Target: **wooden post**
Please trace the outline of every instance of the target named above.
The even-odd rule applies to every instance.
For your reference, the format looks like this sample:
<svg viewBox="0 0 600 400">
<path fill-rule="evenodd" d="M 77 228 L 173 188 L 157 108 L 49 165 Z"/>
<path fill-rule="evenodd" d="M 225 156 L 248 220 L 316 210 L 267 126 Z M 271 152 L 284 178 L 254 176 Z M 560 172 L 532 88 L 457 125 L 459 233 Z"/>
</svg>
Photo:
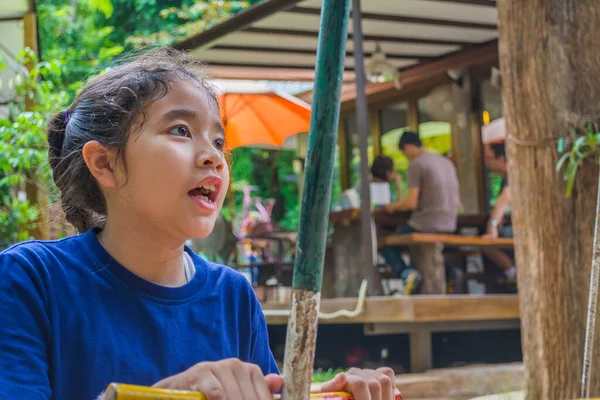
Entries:
<svg viewBox="0 0 600 400">
<path fill-rule="evenodd" d="M 360 244 L 362 248 L 363 275 L 368 281 L 368 291 L 370 295 L 379 295 L 381 291 L 379 273 L 374 261 L 376 249 L 373 242 L 372 231 L 372 219 L 370 193 L 370 174 L 368 162 L 368 142 L 369 132 L 368 107 L 366 93 L 366 77 L 364 69 L 364 57 L 362 31 L 362 18 L 360 0 L 353 0 L 353 33 L 355 66 L 357 94 L 356 99 L 356 115 L 359 141 L 360 161 L 360 171 L 361 183 L 360 187 L 361 201 L 361 240 Z"/>
<path fill-rule="evenodd" d="M 305 171 L 305 186 L 303 191 L 297 248 L 293 276 L 293 286 L 291 310 L 288 323 L 283 373 L 285 383 L 282 393 L 283 400 L 305 400 L 309 398 L 317 331 L 317 322 L 326 245 L 337 132 L 339 122 L 341 89 L 346 49 L 346 40 L 350 6 L 350 0 L 324 0 L 321 11 L 321 28 L 319 34 L 316 68 L 307 156 Z"/>
<path fill-rule="evenodd" d="M 460 185 L 460 190 L 461 200 L 465 214 L 477 214 L 481 213 L 479 200 L 480 186 L 484 183 L 477 178 L 479 178 L 478 170 L 480 167 L 477 163 L 476 149 L 480 149 L 473 137 L 472 120 L 471 81 L 468 73 L 464 71 L 462 87 L 452 83 L 452 96 L 455 109 L 454 117 L 452 123 L 452 158 L 455 163 Z M 481 142 L 480 137 L 477 141 Z"/>
<path fill-rule="evenodd" d="M 370 135 L 373 151 L 374 158 L 381 154 L 382 151 L 381 146 L 381 133 L 382 135 L 380 124 L 379 109 L 372 109 L 369 113 L 370 131 Z"/>
<path fill-rule="evenodd" d="M 471 127 L 471 137 L 472 153 L 474 158 L 473 162 L 476 169 L 476 179 L 478 190 L 477 194 L 479 215 L 485 213 L 489 210 L 486 191 L 487 184 L 484 180 L 483 143 L 482 144 L 481 125 L 482 124 L 481 117 L 482 107 L 480 90 L 471 74 L 470 80 L 471 92 L 471 119 L 470 123 Z"/>
<path fill-rule="evenodd" d="M 432 358 L 431 330 L 424 328 L 410 332 L 409 336 L 410 344 L 410 373 L 422 373 L 432 368 L 433 363 Z"/>
<path fill-rule="evenodd" d="M 419 118 L 419 113 L 417 100 L 413 99 L 407 102 L 407 122 L 409 129 L 418 134 Z"/>
<path fill-rule="evenodd" d="M 46 240 L 50 238 L 49 217 L 49 207 L 48 196 L 46 192 L 38 187 L 36 183 L 38 178 L 34 175 L 28 177 L 28 180 L 25 185 L 25 192 L 30 203 L 38 208 L 39 212 L 39 216 L 36 222 L 35 232 L 32 232 L 33 236 L 39 239 Z M 37 35 L 37 25 L 36 14 L 33 12 L 28 12 L 23 16 L 24 39 L 24 46 L 30 48 L 37 56 L 39 53 Z M 27 111 L 31 111 L 34 107 L 34 99 L 30 99 L 27 95 L 25 107 Z M 35 67 L 31 63 L 25 66 L 29 70 Z"/>
<path fill-rule="evenodd" d="M 422 273 L 424 278 L 421 294 L 447 294 L 447 288 L 443 252 L 443 244 L 439 243 L 429 243 L 411 246 L 410 251 L 412 259 Z"/>
<path fill-rule="evenodd" d="M 349 133 L 348 133 L 346 124 L 342 121 L 339 125 L 338 144 L 339 148 L 340 176 L 340 181 L 342 191 L 346 190 L 350 188 L 349 169 L 349 160 L 348 137 Z"/>
<path fill-rule="evenodd" d="M 600 121 L 600 39 L 600 9 L 596 0 L 503 0 L 498 3 L 501 66 L 504 108 L 508 134 L 507 143 L 508 174 L 512 200 L 512 209 L 522 326 L 522 335 L 526 380 L 527 399 L 562 399 L 575 398 L 579 395 L 584 351 L 585 320 L 593 245 L 598 173 L 597 159 L 583 162 L 579 168 L 572 196 L 565 199 L 565 182 L 555 168 L 559 158 L 557 147 L 558 138 L 569 136 L 570 129 Z M 591 382 L 590 396 L 600 396 L 600 381 L 597 374 Z M 600 370 L 600 356 L 593 359 L 593 370 Z M 594 346 L 600 346 L 597 325 Z"/>
</svg>

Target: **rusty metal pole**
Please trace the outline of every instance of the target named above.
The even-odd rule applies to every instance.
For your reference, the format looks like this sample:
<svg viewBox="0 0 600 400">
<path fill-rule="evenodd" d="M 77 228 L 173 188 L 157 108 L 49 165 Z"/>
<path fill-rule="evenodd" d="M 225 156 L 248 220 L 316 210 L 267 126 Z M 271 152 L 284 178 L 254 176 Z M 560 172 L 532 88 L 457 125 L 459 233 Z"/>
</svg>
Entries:
<svg viewBox="0 0 600 400">
<path fill-rule="evenodd" d="M 319 34 L 311 117 L 305 171 L 305 183 L 302 198 L 300 219 L 295 262 L 293 274 L 293 286 L 291 310 L 288 323 L 283 373 L 285 383 L 282 393 L 282 400 L 309 400 L 317 332 L 317 325 L 328 225 L 335 154 L 339 120 L 341 91 L 346 49 L 346 43 L 350 4 L 350 0 L 323 0 L 321 11 L 321 22 Z"/>
</svg>

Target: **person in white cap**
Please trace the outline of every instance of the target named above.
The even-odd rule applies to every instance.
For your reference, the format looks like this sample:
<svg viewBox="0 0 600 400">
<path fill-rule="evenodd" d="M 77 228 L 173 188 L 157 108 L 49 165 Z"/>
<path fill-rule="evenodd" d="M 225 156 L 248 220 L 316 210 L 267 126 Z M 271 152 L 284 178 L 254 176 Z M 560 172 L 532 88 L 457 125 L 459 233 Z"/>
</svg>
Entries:
<svg viewBox="0 0 600 400">
<path fill-rule="evenodd" d="M 499 175 L 502 177 L 501 189 L 491 213 L 484 236 L 489 238 L 508 237 L 513 238 L 513 232 L 512 226 L 506 216 L 510 209 L 511 201 L 510 188 L 508 184 L 506 159 L 504 138 L 505 134 L 504 120 L 502 119 L 493 122 L 482 130 L 484 146 L 484 160 L 486 165 L 490 171 Z M 483 248 L 482 252 L 503 271 L 508 284 L 516 282 L 516 269 L 514 263 L 514 256 L 512 252 L 508 253 L 499 249 L 489 248 Z"/>
</svg>

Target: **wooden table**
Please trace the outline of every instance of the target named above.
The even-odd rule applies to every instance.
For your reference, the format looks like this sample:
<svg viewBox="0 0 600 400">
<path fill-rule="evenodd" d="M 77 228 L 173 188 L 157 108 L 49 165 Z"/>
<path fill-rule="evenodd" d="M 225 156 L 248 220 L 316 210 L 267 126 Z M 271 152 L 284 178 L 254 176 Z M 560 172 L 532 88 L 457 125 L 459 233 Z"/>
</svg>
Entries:
<svg viewBox="0 0 600 400">
<path fill-rule="evenodd" d="M 330 213 L 330 222 L 334 228 L 331 244 L 333 255 L 332 265 L 326 266 L 332 269 L 332 273 L 336 278 L 334 282 L 334 289 L 330 296 L 335 297 L 355 297 L 362 281 L 366 275 L 361 256 L 362 249 L 361 242 L 360 219 L 361 209 L 351 209 Z M 378 236 L 384 232 L 391 233 L 400 225 L 406 223 L 410 217 L 410 213 L 406 212 L 389 213 L 382 209 L 377 209 L 372 212 Z M 457 222 L 459 228 L 472 227 L 480 231 L 486 226 L 488 215 L 459 215 Z M 368 269 L 376 266 L 367 266 Z"/>
<path fill-rule="evenodd" d="M 490 247 L 512 249 L 514 243 L 512 238 L 504 238 L 490 239 L 477 236 L 469 236 L 448 234 L 411 233 L 413 234 L 397 235 L 388 236 L 380 240 L 380 246 L 407 246 L 410 248 L 411 258 L 424 278 L 422 292 L 424 294 L 446 294 L 447 290 L 444 258 L 442 252 L 444 246 L 469 247 Z"/>
</svg>

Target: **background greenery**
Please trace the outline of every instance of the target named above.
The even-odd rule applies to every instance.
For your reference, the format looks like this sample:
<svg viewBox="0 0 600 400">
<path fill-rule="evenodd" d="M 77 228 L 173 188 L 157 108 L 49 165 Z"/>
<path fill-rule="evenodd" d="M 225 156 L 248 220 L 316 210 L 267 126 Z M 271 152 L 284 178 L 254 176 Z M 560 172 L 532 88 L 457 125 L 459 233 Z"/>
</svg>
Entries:
<svg viewBox="0 0 600 400">
<path fill-rule="evenodd" d="M 49 197 L 50 205 L 58 200 L 47 163 L 45 126 L 48 119 L 55 113 L 66 108 L 88 79 L 119 61 L 119 57 L 150 47 L 167 45 L 200 32 L 250 6 L 259 0 L 234 1 L 230 0 L 70 0 L 36 0 L 40 45 L 40 62 L 31 51 L 19 55 L 18 62 L 31 68 L 30 75 L 11 83 L 16 88 L 17 96 L 9 106 L 9 114 L 0 118 L 0 249 L 32 236 L 40 210 L 28 202 L 24 195 L 29 187 L 38 187 Z M 298 218 L 297 176 L 293 172 L 294 152 L 241 148 L 232 152 L 233 165 L 232 176 L 237 190 L 246 183 L 259 188 L 255 195 L 278 200 L 272 217 L 284 228 L 295 230 Z M 236 190 L 234 196 L 233 213 L 241 211 L 242 193 Z M 0 57 L 0 69 L 7 67 Z M 227 208 L 224 213 L 229 218 L 231 209 Z"/>
</svg>

